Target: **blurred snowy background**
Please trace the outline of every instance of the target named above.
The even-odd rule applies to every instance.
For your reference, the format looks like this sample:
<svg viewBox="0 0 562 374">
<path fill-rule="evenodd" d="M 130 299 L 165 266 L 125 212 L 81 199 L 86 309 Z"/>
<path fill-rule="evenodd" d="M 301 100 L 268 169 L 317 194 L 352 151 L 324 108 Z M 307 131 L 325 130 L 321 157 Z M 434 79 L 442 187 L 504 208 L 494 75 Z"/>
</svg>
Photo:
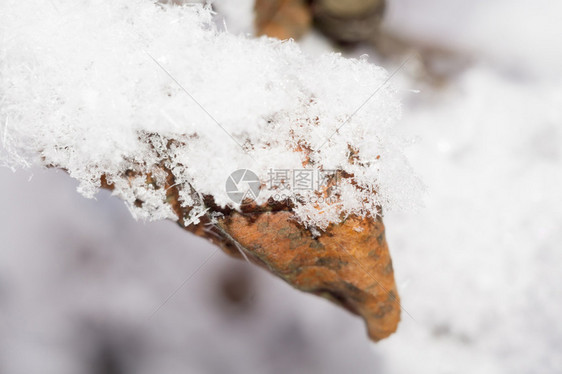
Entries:
<svg viewBox="0 0 562 374">
<path fill-rule="evenodd" d="M 414 57 L 396 77 L 394 83 L 403 88 L 404 112 L 401 131 L 416 140 L 408 150 L 410 161 L 427 186 L 426 206 L 418 212 L 389 213 L 386 217 L 387 234 L 404 308 L 414 317 L 404 315 L 397 334 L 375 345 L 368 341 L 361 320 L 319 298 L 294 291 L 282 281 L 246 263 L 216 253 L 185 285 L 179 286 L 216 250 L 212 245 L 179 229 L 171 222 L 145 224 L 134 221 L 122 202 L 102 192 L 95 201 L 85 199 L 75 192 L 76 184 L 63 172 L 38 170 L 13 172 L 0 168 L 0 373 L 114 374 L 143 373 L 562 373 L 562 249 L 562 48 L 561 3 L 546 0 L 532 1 L 390 0 L 384 27 L 390 33 L 430 48 L 448 51 L 459 64 L 441 85 L 430 84 L 419 76 L 419 60 Z M 217 19 L 235 33 L 251 31 L 252 1 L 216 0 Z M 343 51 L 352 57 L 368 52 L 372 61 L 393 70 L 402 60 L 384 58 L 365 45 Z M 300 43 L 311 54 L 337 49 L 321 36 L 312 33 Z"/>
</svg>

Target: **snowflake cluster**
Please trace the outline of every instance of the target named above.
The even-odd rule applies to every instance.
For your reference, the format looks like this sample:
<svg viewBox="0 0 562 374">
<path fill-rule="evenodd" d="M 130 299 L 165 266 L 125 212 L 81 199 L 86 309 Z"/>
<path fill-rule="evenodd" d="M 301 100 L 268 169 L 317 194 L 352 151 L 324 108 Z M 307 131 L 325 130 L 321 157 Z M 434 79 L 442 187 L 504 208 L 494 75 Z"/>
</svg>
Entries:
<svg viewBox="0 0 562 374">
<path fill-rule="evenodd" d="M 269 171 L 310 169 L 314 174 L 332 170 L 340 176 L 336 200 L 320 201 L 312 198 L 332 193 L 322 188 L 298 191 L 291 207 L 300 223 L 322 229 L 351 215 L 377 215 L 383 209 L 404 206 L 415 200 L 418 183 L 402 153 L 403 143 L 392 128 L 400 115 L 400 104 L 395 91 L 387 82 L 387 71 L 362 60 L 346 59 L 334 53 L 313 59 L 307 56 L 291 41 L 284 42 L 267 38 L 254 39 L 230 34 L 214 26 L 212 9 L 204 6 L 170 6 L 147 0 L 63 0 L 39 2 L 16 0 L 4 0 L 0 6 L 0 139 L 2 143 L 0 162 L 11 167 L 41 165 L 63 169 L 80 182 L 79 192 L 91 198 L 104 183 L 127 202 L 136 217 L 147 219 L 178 218 L 168 203 L 167 189 L 173 185 L 178 191 L 179 202 L 191 212 L 184 222 L 197 223 L 198 217 L 206 212 L 206 202 L 210 196 L 216 206 L 239 209 L 240 205 L 228 196 L 224 182 L 238 169 L 250 169 L 264 182 L 255 203 L 264 206 L 277 191 L 266 186 Z"/>
</svg>

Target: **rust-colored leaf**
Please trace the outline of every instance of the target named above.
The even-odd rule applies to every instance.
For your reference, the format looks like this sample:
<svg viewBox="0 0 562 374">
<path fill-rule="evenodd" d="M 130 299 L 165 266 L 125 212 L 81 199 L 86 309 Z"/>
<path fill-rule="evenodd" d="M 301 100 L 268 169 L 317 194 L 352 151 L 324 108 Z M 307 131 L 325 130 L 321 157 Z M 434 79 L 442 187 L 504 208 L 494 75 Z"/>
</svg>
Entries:
<svg viewBox="0 0 562 374">
<path fill-rule="evenodd" d="M 225 236 L 226 241 L 231 241 L 238 245 L 253 261 L 283 279 L 297 289 L 324 297 L 363 317 L 366 323 L 369 336 L 376 341 L 388 336 L 396 330 L 400 317 L 400 306 L 394 279 L 392 263 L 386 242 L 383 222 L 379 219 L 351 217 L 342 223 L 330 226 L 322 235 L 316 238 L 306 229 L 295 221 L 291 211 L 278 211 L 246 215 L 235 211 L 217 223 L 218 227 Z"/>
<path fill-rule="evenodd" d="M 208 210 L 198 224 L 185 226 L 185 220 L 191 208 L 182 207 L 178 200 L 179 190 L 172 173 L 162 165 L 156 165 L 153 170 L 168 173 L 163 186 L 158 186 L 149 172 L 145 179 L 156 188 L 165 188 L 166 200 L 171 206 L 181 227 L 199 236 L 207 238 L 228 254 L 238 258 L 246 258 L 284 280 L 297 289 L 326 298 L 362 317 L 366 322 L 369 337 L 375 341 L 385 338 L 394 332 L 400 319 L 400 306 L 394 278 L 392 262 L 385 237 L 385 229 L 381 218 L 351 216 L 338 224 L 332 224 L 320 235 L 316 235 L 297 221 L 290 207 L 282 204 L 276 205 L 258 206 L 254 204 L 246 205 L 241 212 L 231 209 L 222 209 L 215 205 L 212 196 L 204 196 L 202 202 Z M 113 185 L 102 175 L 101 184 L 102 188 L 112 189 Z M 134 203 L 142 206 L 143 202 L 139 200 Z"/>
</svg>

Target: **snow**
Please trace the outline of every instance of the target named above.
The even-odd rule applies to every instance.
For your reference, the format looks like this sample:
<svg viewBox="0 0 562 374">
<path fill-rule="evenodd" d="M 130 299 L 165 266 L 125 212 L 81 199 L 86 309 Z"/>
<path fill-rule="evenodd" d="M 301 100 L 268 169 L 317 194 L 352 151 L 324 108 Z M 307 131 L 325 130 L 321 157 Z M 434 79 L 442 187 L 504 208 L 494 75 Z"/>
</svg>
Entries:
<svg viewBox="0 0 562 374">
<path fill-rule="evenodd" d="M 300 170 L 308 155 L 310 163 L 305 167 L 313 171 L 342 170 L 354 176 L 341 179 L 341 195 L 336 203 L 310 203 L 323 188 L 294 192 L 296 217 L 307 226 L 323 228 L 352 214 L 376 216 L 378 205 L 387 210 L 416 201 L 417 180 L 402 155 L 403 141 L 391 130 L 400 115 L 400 104 L 393 88 L 386 81 L 388 73 L 362 59 L 346 59 L 332 53 L 312 59 L 303 54 L 295 43 L 264 38 L 252 39 L 219 31 L 215 26 L 210 8 L 198 5 L 171 8 L 144 0 L 99 2 L 58 1 L 56 8 L 48 2 L 40 5 L 19 1 L 7 1 L 2 4 L 2 105 L 0 120 L 9 123 L 9 130 L 4 130 L 9 166 L 34 164 L 61 168 L 80 181 L 79 191 L 89 198 L 96 194 L 102 175 L 116 186 L 114 193 L 127 202 L 135 217 L 152 220 L 173 218 L 173 212 L 166 205 L 164 190 L 148 187 L 140 174 L 132 183 L 125 174 L 128 169 L 143 175 L 155 172 L 163 166 L 170 170 L 183 196 L 193 189 L 201 196 L 212 196 L 217 206 L 239 208 L 226 194 L 224 183 L 233 171 L 246 168 L 255 172 L 263 184 L 270 169 L 281 169 Z M 277 191 L 264 188 L 255 203 L 265 204 Z M 201 198 L 183 200 L 184 205 L 202 210 Z M 358 157 L 353 163 L 349 161 L 349 146 L 353 146 Z M 137 199 L 147 202 L 140 208 L 133 205 Z M 303 147 L 311 150 L 309 155 L 295 149 Z"/>
<path fill-rule="evenodd" d="M 413 132 L 423 132 L 423 140 L 408 153 L 415 169 L 420 171 L 430 191 L 425 206 L 417 216 L 387 215 L 386 224 L 400 291 L 405 306 L 417 321 L 404 320 L 397 335 L 381 345 L 382 352 L 393 362 L 399 362 L 399 356 L 412 354 L 418 364 L 415 372 L 496 373 L 560 372 L 562 362 L 558 353 L 562 347 L 562 329 L 557 317 L 562 311 L 562 286 L 556 278 L 562 259 L 559 248 L 562 219 L 560 191 L 562 184 L 562 131 L 562 91 L 556 85 L 515 81 L 486 64 L 474 66 L 463 74 L 444 92 L 437 94 L 439 100 L 418 105 L 405 116 L 403 124 Z M 386 372 L 391 373 L 408 372 L 412 368 L 399 364 Z"/>
<path fill-rule="evenodd" d="M 473 64 L 443 87 L 433 88 L 412 79 L 406 68 L 393 80 L 403 98 L 403 117 L 396 125 L 401 133 L 420 139 L 406 150 L 406 156 L 427 187 L 424 209 L 384 215 L 402 305 L 415 319 L 404 316 L 396 335 L 369 346 L 362 321 L 316 297 L 296 292 L 282 282 L 248 265 L 218 254 L 151 319 L 147 317 L 214 251 L 214 247 L 167 222 L 135 223 L 119 201 L 102 192 L 94 202 L 74 193 L 77 184 L 65 174 L 33 168 L 30 182 L 29 172 L 0 169 L 0 371 L 4 373 L 91 373 L 92 355 L 108 344 L 118 359 L 128 365 L 122 372 L 337 373 L 433 374 L 438 373 L 558 373 L 562 371 L 562 285 L 560 281 L 562 229 L 562 125 L 561 60 L 555 56 L 562 41 L 553 37 L 558 26 L 548 21 L 561 12 L 556 2 L 510 1 L 476 2 L 457 8 L 461 1 L 424 1 L 398 0 L 389 3 L 392 28 L 427 42 L 465 51 L 464 45 L 480 45 Z M 217 282 L 221 275 L 238 267 L 254 279 L 248 308 L 239 312 L 218 301 Z M 305 53 L 325 50 L 330 45 L 317 36 L 306 38 Z M 550 59 L 538 47 L 555 38 Z M 515 15 L 525 8 L 534 21 Z M 502 23 L 481 23 L 482 17 Z M 478 36 L 465 30 L 480 30 Z"/>
</svg>

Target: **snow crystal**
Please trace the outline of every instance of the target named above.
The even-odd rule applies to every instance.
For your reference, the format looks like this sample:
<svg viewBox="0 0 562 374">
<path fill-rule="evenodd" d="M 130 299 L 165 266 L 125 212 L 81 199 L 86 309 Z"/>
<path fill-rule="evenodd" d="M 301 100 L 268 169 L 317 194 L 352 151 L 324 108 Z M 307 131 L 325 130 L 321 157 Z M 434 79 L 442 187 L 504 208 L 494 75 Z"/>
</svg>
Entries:
<svg viewBox="0 0 562 374">
<path fill-rule="evenodd" d="M 392 128 L 400 115 L 400 104 L 394 89 L 386 82 L 388 72 L 363 60 L 345 59 L 334 53 L 310 60 L 292 41 L 284 42 L 266 38 L 250 39 L 220 31 L 214 26 L 212 9 L 200 5 L 168 6 L 145 0 L 85 1 L 30 2 L 5 0 L 0 7 L 1 42 L 0 53 L 0 112 L 2 145 L 1 162 L 14 168 L 36 164 L 64 169 L 80 182 L 79 191 L 90 198 L 95 195 L 104 178 L 127 203 L 136 217 L 146 219 L 177 218 L 166 202 L 165 186 L 169 176 L 178 189 L 181 205 L 192 208 L 191 217 L 181 217 L 194 224 L 206 210 L 201 196 L 211 196 L 216 206 L 239 208 L 227 195 L 225 180 L 237 169 L 251 169 L 263 184 L 256 203 L 265 204 L 279 191 L 266 187 L 270 170 L 288 170 L 290 179 L 301 169 L 340 175 L 336 201 L 318 201 L 319 194 L 329 194 L 318 185 L 310 190 L 291 191 L 294 211 L 299 221 L 310 227 L 322 228 L 351 214 L 376 215 L 379 210 L 405 206 L 415 201 L 419 183 L 402 155 L 403 144 Z"/>
</svg>

